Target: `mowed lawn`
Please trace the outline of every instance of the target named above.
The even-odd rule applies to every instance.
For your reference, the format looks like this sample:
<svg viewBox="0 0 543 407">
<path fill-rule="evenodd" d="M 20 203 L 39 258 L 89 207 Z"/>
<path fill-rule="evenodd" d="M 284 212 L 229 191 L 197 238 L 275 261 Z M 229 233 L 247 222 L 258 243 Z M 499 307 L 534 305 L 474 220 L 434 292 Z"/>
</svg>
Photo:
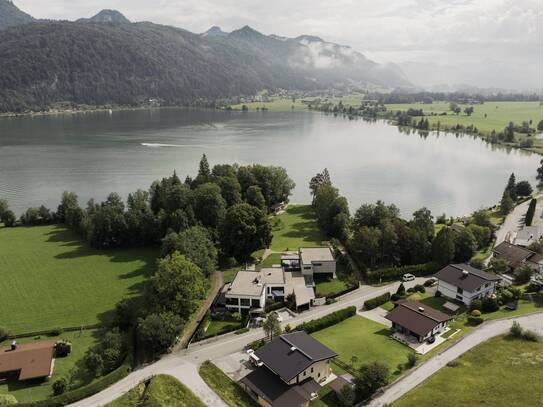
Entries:
<svg viewBox="0 0 543 407">
<path fill-rule="evenodd" d="M 481 406 L 504 407 L 515 406 L 534 407 L 543 405 L 543 343 L 526 342 L 498 337 L 486 342 L 469 351 L 458 359 L 459 365 L 454 367 L 446 366 L 394 404 L 394 407 L 426 406 L 431 407 Z"/>
<path fill-rule="evenodd" d="M 284 213 L 274 217 L 272 220 L 273 232 L 273 239 L 270 249 L 275 252 L 290 251 L 295 251 L 301 247 L 311 247 L 320 246 L 326 239 L 318 226 L 315 213 L 311 205 L 289 205 Z"/>
<path fill-rule="evenodd" d="M 360 316 L 356 315 L 328 328 L 322 330 L 312 334 L 312 336 L 336 352 L 340 360 L 346 363 L 350 364 L 353 356 L 357 357 L 356 367 L 365 364 L 377 361 L 386 365 L 390 370 L 391 375 L 395 372 L 398 364 L 406 363 L 408 355 L 411 352 L 409 348 L 390 338 L 390 330 L 385 326 Z M 338 373 L 342 373 L 338 366 L 332 365 L 333 369 Z"/>
<path fill-rule="evenodd" d="M 13 333 L 27 333 L 59 327 L 64 328 L 95 324 L 109 320 L 116 303 L 123 298 L 140 294 L 153 269 L 158 250 L 140 248 L 136 249 L 101 251 L 90 248 L 85 244 L 72 232 L 60 226 L 43 226 L 27 228 L 0 228 L 0 325 L 5 326 Z"/>
</svg>

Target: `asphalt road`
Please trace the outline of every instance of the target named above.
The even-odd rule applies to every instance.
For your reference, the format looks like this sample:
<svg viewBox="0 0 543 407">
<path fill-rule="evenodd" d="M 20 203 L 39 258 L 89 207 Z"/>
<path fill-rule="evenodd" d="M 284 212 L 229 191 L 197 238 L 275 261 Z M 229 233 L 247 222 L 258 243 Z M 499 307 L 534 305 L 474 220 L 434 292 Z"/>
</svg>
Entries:
<svg viewBox="0 0 543 407">
<path fill-rule="evenodd" d="M 405 394 L 418 385 L 422 383 L 432 375 L 445 366 L 449 362 L 457 358 L 464 353 L 472 348 L 493 337 L 506 333 L 511 326 L 513 321 L 518 321 L 522 327 L 536 331 L 543 335 L 543 313 L 527 315 L 505 320 L 490 321 L 481 326 L 441 353 L 433 357 L 404 377 L 385 389 L 384 393 L 380 395 L 369 403 L 368 405 L 372 407 L 380 407 L 392 403 L 400 398 Z"/>
<path fill-rule="evenodd" d="M 132 372 L 125 378 L 99 393 L 70 405 L 74 407 L 91 407 L 102 406 L 121 396 L 141 382 L 155 375 L 162 374 L 168 374 L 175 377 L 188 387 L 208 406 L 226 407 L 226 405 L 199 376 L 197 371 L 200 364 L 207 360 L 219 358 L 241 350 L 248 344 L 263 337 L 264 333 L 262 329 L 256 329 L 242 335 L 228 335 L 221 339 L 190 347 L 165 356 L 155 363 L 139 368 Z M 364 301 L 387 292 L 395 292 L 400 283 L 395 282 L 379 287 L 363 286 L 340 298 L 336 303 L 314 308 L 285 323 L 293 326 L 314 319 L 319 318 L 330 313 L 353 305 L 360 309 L 363 305 Z M 423 283 L 426 278 L 418 278 L 415 280 L 405 284 L 406 288 Z"/>
</svg>

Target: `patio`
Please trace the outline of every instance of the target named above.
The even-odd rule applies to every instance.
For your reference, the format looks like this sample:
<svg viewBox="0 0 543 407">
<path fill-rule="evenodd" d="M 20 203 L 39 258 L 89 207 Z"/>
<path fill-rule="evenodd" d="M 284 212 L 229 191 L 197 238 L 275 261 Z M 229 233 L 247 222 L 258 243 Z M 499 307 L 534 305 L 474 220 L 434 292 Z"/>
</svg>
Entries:
<svg viewBox="0 0 543 407">
<path fill-rule="evenodd" d="M 409 346 L 411 348 L 417 353 L 423 355 L 430 351 L 441 344 L 447 340 L 447 337 L 443 337 L 444 334 L 448 332 L 451 328 L 447 327 L 440 334 L 435 336 L 435 340 L 434 343 L 420 342 L 414 337 L 410 335 L 409 336 L 398 332 L 395 332 L 390 336 L 394 339 L 405 345 Z"/>
</svg>

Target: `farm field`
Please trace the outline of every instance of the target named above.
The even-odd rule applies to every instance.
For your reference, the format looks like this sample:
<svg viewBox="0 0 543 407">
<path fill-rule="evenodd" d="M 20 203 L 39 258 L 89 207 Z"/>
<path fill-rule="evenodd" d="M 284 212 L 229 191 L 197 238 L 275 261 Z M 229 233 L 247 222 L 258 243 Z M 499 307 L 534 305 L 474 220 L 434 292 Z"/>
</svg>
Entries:
<svg viewBox="0 0 543 407">
<path fill-rule="evenodd" d="M 268 102 L 252 102 L 236 104 L 231 106 L 233 110 L 237 110 L 241 111 L 243 105 L 246 105 L 249 111 L 254 111 L 258 108 L 260 109 L 264 107 L 270 111 L 276 112 L 308 110 L 307 106 L 301 102 L 301 99 L 297 99 L 293 103 L 292 99 L 280 98 L 276 98 L 271 100 Z"/>
<path fill-rule="evenodd" d="M 55 359 L 53 376 L 48 381 L 41 381 L 21 383 L 6 383 L 0 384 L 0 394 L 9 394 L 15 396 L 19 403 L 36 401 L 45 399 L 52 395 L 52 383 L 59 378 L 63 377 L 69 380 L 71 386 L 78 387 L 89 383 L 92 379 L 84 372 L 79 371 L 77 367 L 81 362 L 87 350 L 97 344 L 98 338 L 96 330 L 83 330 L 85 331 L 66 332 L 56 336 L 48 336 L 25 338 L 20 338 L 16 341 L 21 344 L 44 340 L 58 340 L 63 339 L 72 343 L 72 351 L 69 356 Z M 11 341 L 6 341 L 0 346 L 9 346 Z"/>
<path fill-rule="evenodd" d="M 429 406 L 441 406 L 446 407 L 475 405 L 485 405 L 497 407 L 521 406 L 528 407 L 534 407 L 543 405 L 543 343 L 537 343 L 512 340 L 502 337 L 498 337 L 490 340 L 469 351 L 457 359 L 458 365 L 445 367 L 394 404 L 394 407 Z"/>
<path fill-rule="evenodd" d="M 123 298 L 141 294 L 145 283 L 152 271 L 158 253 L 156 249 L 136 249 L 101 251 L 90 248 L 85 244 L 71 231 L 61 226 L 43 226 L 27 228 L 0 228 L 0 293 L 0 325 L 7 327 L 14 334 L 27 333 L 56 328 L 76 327 L 101 323 L 109 320 L 116 303 Z"/>
<path fill-rule="evenodd" d="M 449 110 L 449 102 L 436 102 L 432 104 L 424 104 L 420 103 L 410 104 L 394 104 L 386 105 L 387 109 L 395 111 L 402 110 L 406 110 L 410 108 L 417 109 L 422 109 L 427 116 L 431 124 L 439 122 L 446 125 L 450 125 L 461 124 L 465 126 L 472 124 L 485 133 L 489 133 L 493 130 L 500 131 L 504 129 L 511 121 L 519 125 L 524 121 L 532 121 L 532 126 L 536 127 L 539 121 L 543 119 L 543 107 L 537 102 L 487 102 L 481 105 L 473 105 L 474 109 L 474 113 L 469 117 L 463 113 L 457 116 Z M 447 116 L 438 116 L 443 112 L 447 112 Z M 458 105 L 463 109 L 470 105 Z M 431 116 L 435 113 L 437 116 Z"/>
</svg>

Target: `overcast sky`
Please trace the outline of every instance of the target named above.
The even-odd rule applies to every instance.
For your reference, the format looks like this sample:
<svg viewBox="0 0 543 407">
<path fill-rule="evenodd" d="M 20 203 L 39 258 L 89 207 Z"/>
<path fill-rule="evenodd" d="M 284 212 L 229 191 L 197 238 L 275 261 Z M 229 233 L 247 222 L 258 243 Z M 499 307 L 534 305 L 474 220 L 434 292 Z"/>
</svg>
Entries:
<svg viewBox="0 0 543 407">
<path fill-rule="evenodd" d="M 348 45 L 379 62 L 399 63 L 413 82 L 427 85 L 464 83 L 484 87 L 519 88 L 543 88 L 541 69 L 543 62 L 543 0 L 295 0 L 260 1 L 256 0 L 64 0 L 13 0 L 17 6 L 37 18 L 65 19 L 72 20 L 82 17 L 90 17 L 103 8 L 113 8 L 120 11 L 133 21 L 149 21 L 181 27 L 194 32 L 201 32 L 215 24 L 227 31 L 248 25 L 266 34 L 293 36 L 304 34 L 318 35 L 326 40 Z"/>
</svg>

